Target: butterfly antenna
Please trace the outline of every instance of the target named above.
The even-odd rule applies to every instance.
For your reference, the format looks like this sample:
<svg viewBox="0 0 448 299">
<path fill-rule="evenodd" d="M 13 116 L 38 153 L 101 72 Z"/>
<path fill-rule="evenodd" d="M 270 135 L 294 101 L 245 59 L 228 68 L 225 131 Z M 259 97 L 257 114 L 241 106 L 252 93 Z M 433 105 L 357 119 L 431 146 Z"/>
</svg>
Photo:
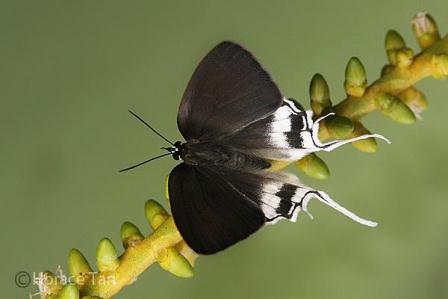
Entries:
<svg viewBox="0 0 448 299">
<path fill-rule="evenodd" d="M 174 143 L 169 140 L 156 130 L 144 120 L 139 116 L 132 111 L 130 110 L 128 110 L 131 114 L 145 125 L 150 129 L 156 134 L 170 144 L 174 146 Z"/>
<path fill-rule="evenodd" d="M 160 158 L 170 155 L 172 155 L 172 153 L 167 153 L 160 155 L 147 160 L 134 165 L 123 169 L 119 170 L 119 172 L 122 172 L 130 170 L 147 163 Z"/>
</svg>

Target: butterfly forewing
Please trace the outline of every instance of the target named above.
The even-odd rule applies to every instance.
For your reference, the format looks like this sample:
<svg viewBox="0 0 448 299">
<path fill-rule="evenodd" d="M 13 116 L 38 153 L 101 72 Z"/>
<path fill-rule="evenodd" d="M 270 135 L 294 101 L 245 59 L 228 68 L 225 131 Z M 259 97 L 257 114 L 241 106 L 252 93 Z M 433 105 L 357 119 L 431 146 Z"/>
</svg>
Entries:
<svg viewBox="0 0 448 299">
<path fill-rule="evenodd" d="M 178 113 L 178 128 L 186 140 L 194 139 L 205 140 L 216 140 L 221 136 L 235 133 L 244 127 L 273 113 L 282 103 L 282 96 L 278 88 L 269 75 L 249 52 L 237 44 L 230 42 L 222 42 L 210 51 L 200 63 L 192 76 L 183 96 Z"/>
</svg>

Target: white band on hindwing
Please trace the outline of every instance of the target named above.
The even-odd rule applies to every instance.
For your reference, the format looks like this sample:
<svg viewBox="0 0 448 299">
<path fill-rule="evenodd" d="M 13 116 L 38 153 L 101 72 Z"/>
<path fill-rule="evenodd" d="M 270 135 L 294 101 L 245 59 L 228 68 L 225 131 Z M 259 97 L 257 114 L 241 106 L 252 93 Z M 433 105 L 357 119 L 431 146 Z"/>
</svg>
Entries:
<svg viewBox="0 0 448 299">
<path fill-rule="evenodd" d="M 295 222 L 300 211 L 304 211 L 313 219 L 312 215 L 308 212 L 308 203 L 312 198 L 316 198 L 323 203 L 343 214 L 353 220 L 363 225 L 373 227 L 378 226 L 376 222 L 365 219 L 359 216 L 335 202 L 326 192 L 314 190 L 304 186 L 295 186 L 296 188 L 295 192 L 291 198 L 283 198 L 277 195 L 283 184 L 280 182 L 266 184 L 263 188 L 262 196 L 260 199 L 260 205 L 268 221 L 267 224 L 274 224 L 281 219 L 287 219 L 293 222 Z M 277 211 L 282 201 L 291 201 L 291 206 L 285 214 L 279 214 Z"/>
</svg>

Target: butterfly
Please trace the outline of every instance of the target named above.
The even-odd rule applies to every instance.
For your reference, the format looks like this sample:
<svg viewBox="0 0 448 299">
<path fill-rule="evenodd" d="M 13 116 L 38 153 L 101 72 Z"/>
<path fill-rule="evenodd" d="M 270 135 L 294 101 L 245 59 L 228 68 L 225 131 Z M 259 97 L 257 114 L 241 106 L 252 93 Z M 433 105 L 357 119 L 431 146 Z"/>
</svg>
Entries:
<svg viewBox="0 0 448 299">
<path fill-rule="evenodd" d="M 269 75 L 251 53 L 236 43 L 225 41 L 215 46 L 201 61 L 194 72 L 183 95 L 177 115 L 178 128 L 186 141 L 172 143 L 147 124 L 154 131 L 173 146 L 166 148 L 169 154 L 176 160 L 183 160 L 170 173 L 168 183 L 169 200 L 175 224 L 186 243 L 198 254 L 211 254 L 221 251 L 251 235 L 266 224 L 273 224 L 282 219 L 296 221 L 299 211 L 307 212 L 307 205 L 311 198 L 315 198 L 361 224 L 373 227 L 378 223 L 361 218 L 338 204 L 327 194 L 304 185 L 293 173 L 271 171 L 272 161 L 296 161 L 311 153 L 322 151 L 330 151 L 342 145 L 365 138 L 385 138 L 377 134 L 364 135 L 354 138 L 323 143 L 318 139 L 319 122 L 332 114 L 313 120 L 313 114 L 302 107 L 297 101 L 284 97 Z M 123 170 L 130 169 L 154 159 L 153 158 Z"/>
</svg>

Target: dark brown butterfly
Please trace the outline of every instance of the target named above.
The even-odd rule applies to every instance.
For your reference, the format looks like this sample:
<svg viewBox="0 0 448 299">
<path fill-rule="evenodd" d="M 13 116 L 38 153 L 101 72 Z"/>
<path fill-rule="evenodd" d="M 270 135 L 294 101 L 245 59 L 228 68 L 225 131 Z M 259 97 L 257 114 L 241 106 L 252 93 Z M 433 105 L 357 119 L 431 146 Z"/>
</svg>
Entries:
<svg viewBox="0 0 448 299">
<path fill-rule="evenodd" d="M 177 119 L 179 130 L 187 142 L 177 142 L 167 149 L 174 159 L 184 161 L 172 170 L 169 179 L 169 194 L 172 213 L 177 227 L 187 244 L 199 254 L 211 254 L 220 251 L 251 235 L 265 224 L 274 223 L 280 219 L 296 220 L 299 210 L 307 211 L 307 202 L 314 197 L 363 225 L 376 226 L 376 223 L 361 218 L 339 205 L 325 193 L 305 186 L 293 174 L 270 171 L 271 161 L 295 161 L 311 153 L 323 150 L 330 151 L 342 145 L 356 140 L 373 137 L 384 138 L 380 135 L 365 135 L 347 140 L 338 140 L 323 144 L 317 136 L 320 119 L 313 121 L 311 111 L 307 111 L 294 100 L 285 98 L 269 75 L 249 52 L 235 43 L 226 41 L 219 44 L 208 53 L 195 70 L 182 98 Z"/>
</svg>

